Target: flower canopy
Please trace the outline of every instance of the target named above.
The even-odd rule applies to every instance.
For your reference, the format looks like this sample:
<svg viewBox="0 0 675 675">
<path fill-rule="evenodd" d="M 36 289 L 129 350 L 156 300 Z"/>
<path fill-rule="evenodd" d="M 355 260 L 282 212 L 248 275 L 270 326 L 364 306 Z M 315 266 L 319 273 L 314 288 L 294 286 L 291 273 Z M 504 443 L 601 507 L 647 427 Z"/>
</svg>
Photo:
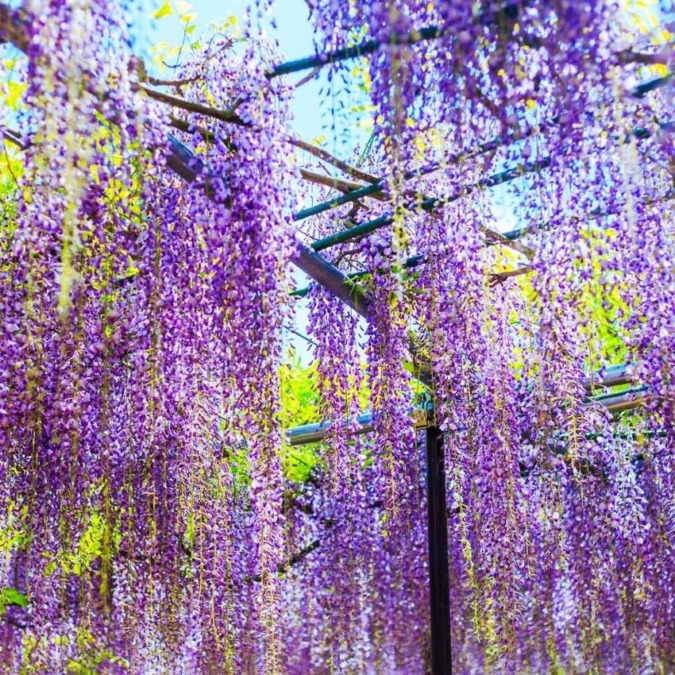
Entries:
<svg viewBox="0 0 675 675">
<path fill-rule="evenodd" d="M 262 0 L 250 8 L 244 32 L 224 31 L 192 44 L 167 80 L 152 76 L 132 50 L 128 23 L 133 8 L 121 0 L 27 0 L 19 10 L 0 4 L 0 38 L 22 52 L 2 78 L 6 93 L 20 85 L 23 99 L 6 118 L 0 234 L 0 662 L 6 672 L 263 673 L 424 673 L 438 666 L 436 648 L 447 644 L 455 673 L 666 673 L 675 670 L 675 258 L 672 33 L 644 3 L 585 0 L 478 2 L 464 0 L 309 2 L 318 55 L 286 64 L 258 29 L 277 9 Z M 369 141 L 345 159 L 295 135 L 289 107 L 297 88 L 321 71 L 332 93 L 357 87 L 369 97 L 374 123 Z M 425 476 L 425 442 L 445 466 L 442 575 L 449 583 L 449 629 L 441 636 L 429 621 L 447 599 L 428 592 L 441 570 L 428 545 L 439 486 Z M 308 385 L 285 359 L 285 331 L 304 295 L 312 357 Z M 320 424 L 287 429 L 305 405 Z M 309 289 L 295 289 L 294 266 L 311 279 Z"/>
</svg>

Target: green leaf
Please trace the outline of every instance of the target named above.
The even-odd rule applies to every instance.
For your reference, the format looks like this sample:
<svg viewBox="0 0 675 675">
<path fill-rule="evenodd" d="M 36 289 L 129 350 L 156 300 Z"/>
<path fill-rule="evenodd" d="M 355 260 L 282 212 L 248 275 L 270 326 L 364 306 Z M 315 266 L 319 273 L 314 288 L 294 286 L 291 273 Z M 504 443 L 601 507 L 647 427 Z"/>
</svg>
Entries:
<svg viewBox="0 0 675 675">
<path fill-rule="evenodd" d="M 28 84 L 11 81 L 6 82 L 7 92 L 5 103 L 11 110 L 17 110 L 22 99 L 23 93 L 26 91 Z"/>
<path fill-rule="evenodd" d="M 173 9 L 169 1 L 166 0 L 163 4 L 151 17 L 155 19 L 160 19 L 166 16 L 173 15 Z"/>
<path fill-rule="evenodd" d="M 7 607 L 12 606 L 27 607 L 28 603 L 26 596 L 13 587 L 5 587 L 0 590 L 0 612 L 4 612 Z"/>
</svg>

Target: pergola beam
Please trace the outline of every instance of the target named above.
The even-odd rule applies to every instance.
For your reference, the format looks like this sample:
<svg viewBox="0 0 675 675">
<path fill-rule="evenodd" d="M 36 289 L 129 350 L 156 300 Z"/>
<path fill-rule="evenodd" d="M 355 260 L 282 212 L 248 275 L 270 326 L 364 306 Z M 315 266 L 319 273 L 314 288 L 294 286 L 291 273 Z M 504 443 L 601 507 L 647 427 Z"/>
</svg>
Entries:
<svg viewBox="0 0 675 675">
<path fill-rule="evenodd" d="M 376 40 L 369 40 L 352 47 L 345 47 L 324 53 L 313 55 L 284 63 L 280 64 L 273 69 L 267 76 L 272 78 L 317 68 L 336 63 L 373 54 L 383 45 L 412 45 L 420 42 L 437 38 L 445 34 L 439 27 L 431 26 L 403 35 L 392 35 L 387 42 Z"/>
<path fill-rule="evenodd" d="M 647 401 L 647 387 L 641 386 L 618 392 L 612 392 L 586 397 L 585 404 L 600 403 L 612 414 L 615 414 L 640 407 Z M 620 365 L 605 369 L 584 378 L 582 382 L 587 391 L 591 391 L 596 388 L 615 386 L 632 382 L 632 365 Z M 329 420 L 290 428 L 286 432 L 286 442 L 292 446 L 297 446 L 324 441 L 329 437 L 332 424 Z M 350 432 L 356 436 L 374 431 L 373 413 L 369 412 L 361 415 L 356 418 L 357 425 Z M 411 412 L 411 419 L 416 429 L 424 429 L 429 425 L 426 416 L 419 413 L 424 412 L 416 410 Z M 344 425 L 345 430 L 354 426 L 351 420 L 347 420 Z"/>
<path fill-rule="evenodd" d="M 404 34 L 390 34 L 386 40 L 369 39 L 357 45 L 340 48 L 319 54 L 312 55 L 280 64 L 267 74 L 269 79 L 308 70 L 318 70 L 327 65 L 332 65 L 343 61 L 372 55 L 383 47 L 392 46 L 410 46 L 423 42 L 437 39 L 450 34 L 449 30 L 440 26 L 427 26 Z M 487 10 L 475 17 L 475 24 L 490 25 L 505 20 L 512 22 L 516 20 L 523 6 L 528 3 L 521 1 L 505 2 L 501 7 Z M 666 57 L 662 57 L 657 54 L 642 53 L 624 50 L 615 53 L 619 60 L 625 63 L 657 64 L 667 62 Z M 539 47 L 541 42 L 534 42 L 535 38 L 525 37 L 529 46 Z"/>
<path fill-rule="evenodd" d="M 457 201 L 478 189 L 494 187 L 511 181 L 519 177 L 548 168 L 551 159 L 547 158 L 536 162 L 522 164 L 482 179 L 473 184 L 465 186 L 451 195 L 440 198 L 432 197 L 423 199 L 417 204 L 412 204 L 423 211 L 432 212 L 439 207 Z M 388 213 L 370 221 L 362 223 L 315 241 L 311 245 L 315 251 L 321 251 L 336 245 L 341 244 L 371 233 L 394 222 L 395 218 L 394 213 Z M 523 248 L 499 233 L 488 228 L 482 228 L 487 237 L 491 237 L 497 242 L 514 248 L 520 252 L 525 252 Z M 527 250 L 526 255 L 531 255 L 531 251 Z"/>
<path fill-rule="evenodd" d="M 353 283 L 337 268 L 319 254 L 313 251 L 303 244 L 298 243 L 298 254 L 293 260 L 294 265 L 320 285 L 326 288 L 346 305 L 363 317 L 367 318 L 368 301 L 361 287 Z M 176 174 L 189 183 L 193 183 L 199 179 L 203 179 L 205 175 L 204 188 L 205 194 L 210 197 L 214 194 L 210 189 L 212 178 L 206 174 L 203 162 L 197 157 L 185 146 L 173 136 L 169 136 L 168 141 L 170 153 L 167 159 L 167 166 Z M 0 131 L 4 137 L 22 149 L 27 148 L 24 140 L 13 131 L 4 129 Z"/>
<path fill-rule="evenodd" d="M 427 26 L 402 35 L 391 34 L 386 41 L 371 39 L 354 46 L 339 48 L 335 50 L 298 59 L 278 65 L 268 75 L 269 79 L 306 70 L 318 69 L 324 66 L 355 58 L 366 56 L 374 53 L 384 46 L 409 46 L 425 41 L 436 39 L 449 33 L 438 26 Z M 476 22 L 485 25 L 489 25 L 504 19 L 515 19 L 518 15 L 523 4 L 523 0 L 505 2 L 502 7 L 488 10 L 483 12 L 476 17 Z"/>
<path fill-rule="evenodd" d="M 481 155 L 529 138 L 559 124 L 559 118 L 555 117 L 550 120 L 543 122 L 536 127 L 530 127 L 525 130 L 505 134 L 466 150 L 450 155 L 442 162 L 434 162 L 420 168 L 408 171 L 403 174 L 403 182 L 428 175 L 447 167 L 458 164 Z M 385 193 L 386 182 L 383 178 L 376 182 L 372 183 L 298 211 L 294 216 L 294 220 L 299 221 L 368 196 L 376 196 Z M 646 127 L 635 127 L 629 134 L 639 140 L 650 138 L 654 133 Z M 639 87 L 654 89 L 667 83 L 662 77 L 645 83 Z M 660 122 L 656 124 L 660 131 L 673 132 L 673 122 Z M 634 92 L 638 91 L 637 87 Z"/>
</svg>

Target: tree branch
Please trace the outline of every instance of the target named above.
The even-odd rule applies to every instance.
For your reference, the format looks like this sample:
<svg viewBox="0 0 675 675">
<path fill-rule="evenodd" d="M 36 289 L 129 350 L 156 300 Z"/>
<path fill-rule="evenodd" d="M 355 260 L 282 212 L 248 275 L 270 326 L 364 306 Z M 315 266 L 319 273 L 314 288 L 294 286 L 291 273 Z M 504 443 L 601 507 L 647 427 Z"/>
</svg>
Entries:
<svg viewBox="0 0 675 675">
<path fill-rule="evenodd" d="M 197 114 L 207 116 L 225 122 L 248 127 L 252 126 L 231 110 L 221 110 L 152 89 L 142 84 L 138 84 L 137 88 L 154 100 Z M 338 168 L 351 177 L 359 179 L 369 183 L 379 183 L 379 178 L 356 168 L 337 158 L 323 149 L 298 139 L 289 139 L 291 144 L 329 163 Z M 358 186 L 351 189 L 356 189 L 364 186 Z"/>
<path fill-rule="evenodd" d="M 346 193 L 354 191 L 365 186 L 354 182 L 336 178 L 328 175 L 319 174 L 302 168 L 300 171 L 302 177 L 307 181 L 336 189 Z M 388 201 L 388 198 L 382 193 L 377 193 L 370 196 L 381 201 Z"/>
<path fill-rule="evenodd" d="M 300 562 L 320 546 L 320 540 L 316 539 L 309 544 L 294 554 L 284 563 L 280 563 L 277 567 L 277 573 L 283 574 L 294 565 Z M 260 574 L 253 576 L 244 578 L 244 582 L 248 583 L 255 582 L 261 582 L 262 578 Z"/>
<path fill-rule="evenodd" d="M 25 28 L 25 17 L 23 12 L 12 8 L 4 4 L 0 4 L 0 43 L 6 42 L 14 45 L 23 52 L 26 52 L 28 48 L 28 34 Z"/>
<path fill-rule="evenodd" d="M 293 87 L 295 89 L 299 88 L 310 81 L 320 72 L 321 68 L 320 66 L 317 66 L 306 75 L 297 82 Z"/>
<path fill-rule="evenodd" d="M 369 183 L 376 183 L 380 182 L 380 178 L 356 168 L 339 159 L 330 153 L 323 149 L 301 140 L 302 139 L 291 138 L 290 143 L 294 146 L 305 151 L 314 156 L 338 168 L 351 177 L 359 179 Z"/>
<path fill-rule="evenodd" d="M 29 146 L 18 133 L 12 130 L 4 128 L 0 128 L 0 133 L 4 139 L 16 146 L 22 150 L 26 150 Z"/>
<path fill-rule="evenodd" d="M 137 88 L 151 98 L 160 102 L 194 113 L 214 118 L 224 122 L 236 124 L 242 126 L 250 127 L 252 125 L 244 120 L 236 114 L 228 110 L 221 110 L 165 93 L 154 90 L 142 84 L 137 84 Z"/>
<path fill-rule="evenodd" d="M 625 64 L 630 63 L 636 63 L 644 65 L 664 65 L 668 64 L 668 56 L 664 53 L 653 53 L 635 52 L 629 49 L 627 49 L 615 53 L 615 54 L 620 62 Z"/>
<path fill-rule="evenodd" d="M 527 274 L 533 271 L 532 267 L 528 265 L 516 269 L 499 272 L 491 273 L 489 284 L 492 287 L 504 282 L 509 278 L 522 275 Z"/>
</svg>

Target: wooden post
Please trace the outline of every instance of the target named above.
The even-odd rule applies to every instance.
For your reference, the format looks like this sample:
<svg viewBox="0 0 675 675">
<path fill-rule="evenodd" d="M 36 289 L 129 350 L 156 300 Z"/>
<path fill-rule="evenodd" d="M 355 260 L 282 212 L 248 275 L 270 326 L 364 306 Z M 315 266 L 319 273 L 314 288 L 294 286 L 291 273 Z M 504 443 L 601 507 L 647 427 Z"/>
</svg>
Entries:
<svg viewBox="0 0 675 675">
<path fill-rule="evenodd" d="M 448 540 L 443 434 L 437 427 L 431 426 L 426 429 L 428 521 L 429 572 L 431 623 L 431 662 L 433 675 L 452 675 L 449 599 Z"/>
</svg>

